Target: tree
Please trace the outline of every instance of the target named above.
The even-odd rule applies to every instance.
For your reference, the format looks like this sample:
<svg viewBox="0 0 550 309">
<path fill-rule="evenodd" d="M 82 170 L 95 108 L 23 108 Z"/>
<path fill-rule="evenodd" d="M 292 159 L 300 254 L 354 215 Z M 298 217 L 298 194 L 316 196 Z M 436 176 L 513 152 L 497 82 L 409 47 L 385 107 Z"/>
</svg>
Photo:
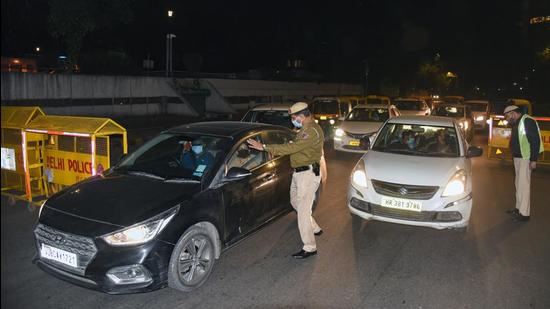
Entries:
<svg viewBox="0 0 550 309">
<path fill-rule="evenodd" d="M 66 49 L 72 66 L 77 64 L 81 49 L 86 36 L 90 33 L 97 30 L 111 27 L 118 23 L 127 23 L 131 21 L 133 17 L 131 6 L 132 0 L 73 0 L 69 1 L 61 0 L 49 0 L 50 11 L 49 20 L 49 31 L 52 36 L 61 40 Z"/>
</svg>

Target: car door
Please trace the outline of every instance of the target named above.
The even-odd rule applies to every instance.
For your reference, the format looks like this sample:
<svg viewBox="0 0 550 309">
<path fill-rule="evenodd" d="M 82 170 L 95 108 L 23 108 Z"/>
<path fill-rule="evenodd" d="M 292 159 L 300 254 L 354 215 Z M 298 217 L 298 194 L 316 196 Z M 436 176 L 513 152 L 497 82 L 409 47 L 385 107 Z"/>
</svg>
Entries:
<svg viewBox="0 0 550 309">
<path fill-rule="evenodd" d="M 263 142 L 260 133 L 241 139 L 235 146 L 234 146 L 225 163 L 225 173 L 227 173 L 231 167 L 240 167 L 249 170 L 251 174 L 248 176 L 239 180 L 229 181 L 224 184 L 221 189 L 226 206 L 225 214 L 226 236 L 226 242 L 231 243 L 241 238 L 245 235 L 253 231 L 265 222 L 264 207 L 271 207 L 273 193 L 275 189 L 275 175 L 267 163 L 267 153 L 262 151 L 253 150 L 247 147 L 246 139 L 251 138 Z M 247 155 L 238 152 L 244 148 L 248 149 L 251 152 Z"/>
<path fill-rule="evenodd" d="M 273 170 L 275 185 L 275 189 L 273 192 L 273 201 L 272 205 L 266 207 L 264 212 L 267 219 L 269 219 L 287 210 L 290 210 L 290 187 L 292 179 L 292 169 L 289 156 L 273 156 L 268 153 L 268 166 Z M 265 144 L 285 144 L 290 142 L 293 138 L 292 132 L 279 130 L 270 130 L 263 133 Z"/>
</svg>

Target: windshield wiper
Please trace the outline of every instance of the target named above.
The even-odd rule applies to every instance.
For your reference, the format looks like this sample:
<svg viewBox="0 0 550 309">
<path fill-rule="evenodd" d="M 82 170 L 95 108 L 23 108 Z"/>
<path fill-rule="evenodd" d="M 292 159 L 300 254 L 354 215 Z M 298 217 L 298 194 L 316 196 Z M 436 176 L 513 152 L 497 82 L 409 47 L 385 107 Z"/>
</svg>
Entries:
<svg viewBox="0 0 550 309">
<path fill-rule="evenodd" d="M 164 180 L 165 182 L 180 183 L 200 183 L 200 181 L 195 179 L 183 178 L 168 178 Z"/>
<path fill-rule="evenodd" d="M 142 176 L 156 179 L 161 180 L 165 180 L 163 177 L 150 173 L 142 171 L 136 171 L 130 170 L 129 169 L 128 174 L 139 176 Z"/>
</svg>

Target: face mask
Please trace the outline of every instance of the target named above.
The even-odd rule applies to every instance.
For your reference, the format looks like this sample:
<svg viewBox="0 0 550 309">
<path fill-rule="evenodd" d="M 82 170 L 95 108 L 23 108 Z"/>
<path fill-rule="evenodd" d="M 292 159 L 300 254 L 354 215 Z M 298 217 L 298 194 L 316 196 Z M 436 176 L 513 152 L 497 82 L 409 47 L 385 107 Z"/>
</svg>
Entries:
<svg viewBox="0 0 550 309">
<path fill-rule="evenodd" d="M 201 145 L 196 145 L 192 146 L 192 151 L 197 154 L 200 154 L 203 150 L 203 146 Z"/>
<path fill-rule="evenodd" d="M 414 138 L 409 138 L 407 143 L 409 148 L 412 149 L 413 149 L 415 145 L 415 141 Z"/>
<path fill-rule="evenodd" d="M 302 127 L 302 123 L 300 122 L 296 119 L 292 119 L 292 123 L 296 128 L 300 128 Z"/>
</svg>

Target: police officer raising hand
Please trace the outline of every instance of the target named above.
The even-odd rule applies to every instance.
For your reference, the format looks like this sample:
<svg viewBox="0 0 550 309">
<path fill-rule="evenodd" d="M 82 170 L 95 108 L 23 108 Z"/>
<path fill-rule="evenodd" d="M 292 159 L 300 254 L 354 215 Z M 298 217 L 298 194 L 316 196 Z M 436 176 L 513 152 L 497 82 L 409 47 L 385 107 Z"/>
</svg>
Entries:
<svg viewBox="0 0 550 309">
<path fill-rule="evenodd" d="M 322 230 L 312 216 L 312 206 L 315 198 L 315 194 L 319 186 L 321 180 L 319 163 L 321 159 L 324 140 L 323 131 L 319 125 L 315 123 L 309 110 L 307 103 L 301 102 L 297 102 L 290 107 L 289 114 L 291 115 L 294 126 L 299 129 L 293 142 L 286 144 L 266 145 L 251 139 L 247 140 L 250 147 L 257 150 L 266 151 L 274 155 L 290 155 L 291 166 L 294 170 L 290 191 L 291 203 L 297 214 L 298 227 L 303 245 L 303 249 L 292 256 L 298 259 L 303 259 L 317 254 L 315 235 L 322 235 Z"/>
</svg>

